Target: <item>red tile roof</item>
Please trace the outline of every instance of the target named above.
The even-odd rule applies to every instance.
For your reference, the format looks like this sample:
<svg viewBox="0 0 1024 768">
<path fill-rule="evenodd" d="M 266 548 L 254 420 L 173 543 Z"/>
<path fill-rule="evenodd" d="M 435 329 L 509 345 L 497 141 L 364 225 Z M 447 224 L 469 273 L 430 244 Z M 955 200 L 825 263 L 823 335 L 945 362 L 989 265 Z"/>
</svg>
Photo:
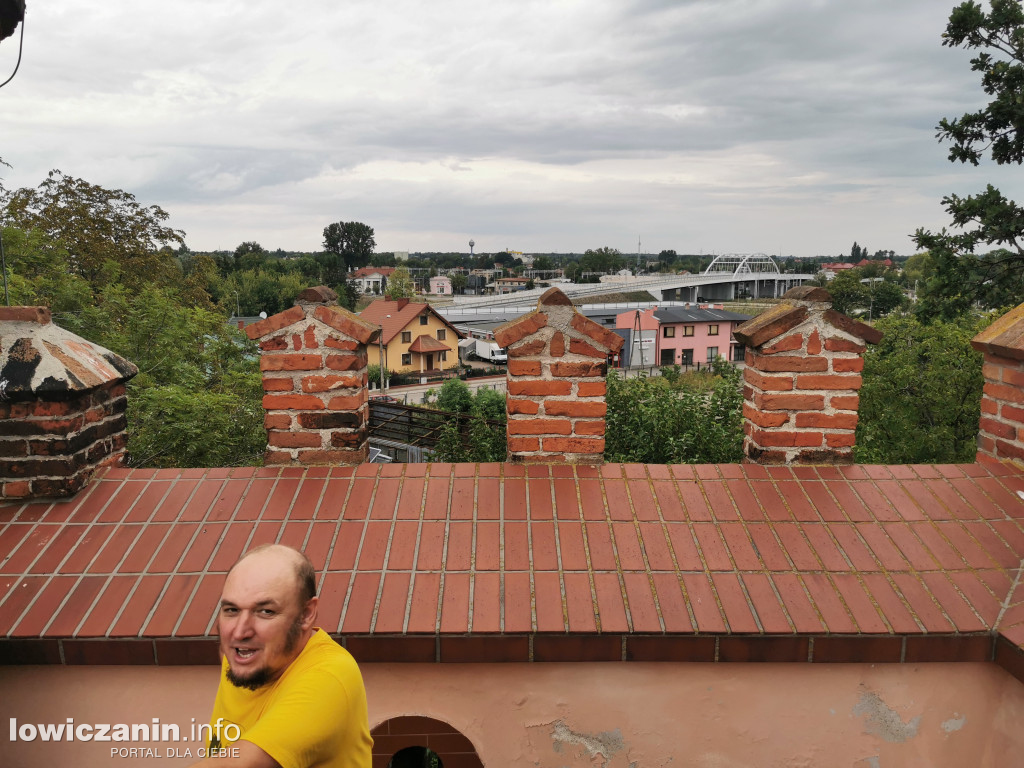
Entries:
<svg viewBox="0 0 1024 768">
<path fill-rule="evenodd" d="M 422 334 L 415 339 L 408 349 L 412 352 L 425 353 L 440 351 L 450 351 L 449 347 L 431 336 L 426 334 Z"/>
<path fill-rule="evenodd" d="M 370 276 L 375 274 L 387 277 L 391 275 L 395 270 L 397 268 L 391 267 L 375 267 L 370 266 L 360 268 L 350 274 L 348 279 L 356 279 Z"/>
<path fill-rule="evenodd" d="M 396 336 L 410 325 L 415 318 L 426 312 L 431 313 L 455 333 L 458 339 L 465 335 L 459 332 L 427 303 L 420 303 L 402 300 L 379 299 L 374 301 L 358 314 L 363 320 L 382 326 L 383 343 L 387 344 Z"/>
<path fill-rule="evenodd" d="M 267 468 L 109 471 L 71 501 L 0 504 L 0 639 L 0 659 L 10 663 L 75 663 L 116 659 L 165 664 L 215 660 L 214 616 L 219 588 L 229 566 L 247 547 L 277 541 L 304 548 L 320 573 L 320 625 L 337 635 L 363 660 L 546 660 L 637 659 L 860 661 L 993 660 L 1024 679 L 1024 592 L 1017 588 L 1024 551 L 1024 470 L 988 461 L 974 465 L 813 467 L 606 465 L 600 467 L 492 464 L 364 465 L 357 468 Z"/>
</svg>

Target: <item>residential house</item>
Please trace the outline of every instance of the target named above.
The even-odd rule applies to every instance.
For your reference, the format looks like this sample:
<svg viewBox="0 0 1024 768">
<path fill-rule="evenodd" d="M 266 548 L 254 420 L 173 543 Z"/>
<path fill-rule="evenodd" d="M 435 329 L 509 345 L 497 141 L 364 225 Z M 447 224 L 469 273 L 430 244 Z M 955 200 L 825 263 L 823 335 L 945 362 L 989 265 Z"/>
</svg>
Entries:
<svg viewBox="0 0 1024 768">
<path fill-rule="evenodd" d="M 458 340 L 464 337 L 458 330 L 426 303 L 413 302 L 408 299 L 389 300 L 380 299 L 373 302 L 359 314 L 361 318 L 382 326 L 381 342 L 367 346 L 368 364 L 379 365 L 383 351 L 384 366 L 389 370 L 398 373 L 419 373 L 436 372 L 455 368 L 458 364 Z"/>
<path fill-rule="evenodd" d="M 641 346 L 645 355 L 650 355 L 649 365 L 674 365 L 690 366 L 711 363 L 718 355 L 732 361 L 743 360 L 743 347 L 732 338 L 732 329 L 751 318 L 750 316 L 705 306 L 653 308 L 644 311 L 634 310 L 616 315 L 616 329 L 639 329 L 638 337 L 649 338 L 650 331 L 657 332 L 652 351 L 648 345 Z M 632 365 L 639 365 L 642 358 L 638 352 L 630 356 Z"/>
<path fill-rule="evenodd" d="M 429 293 L 437 295 L 444 295 L 449 296 L 453 294 L 451 279 L 447 276 L 435 276 L 430 278 L 429 283 L 430 288 Z"/>
<path fill-rule="evenodd" d="M 359 292 L 365 294 L 382 294 L 387 284 L 387 280 L 396 269 L 392 267 L 370 267 L 364 267 L 357 270 L 349 275 L 349 280 L 355 283 Z"/>
<path fill-rule="evenodd" d="M 840 272 L 854 269 L 857 265 L 850 263 L 825 263 L 821 265 L 820 271 L 824 272 L 827 280 L 831 280 Z"/>
<path fill-rule="evenodd" d="M 525 290 L 530 279 L 525 277 L 509 277 L 507 278 L 499 278 L 494 281 L 494 289 L 496 294 L 501 295 Z"/>
</svg>

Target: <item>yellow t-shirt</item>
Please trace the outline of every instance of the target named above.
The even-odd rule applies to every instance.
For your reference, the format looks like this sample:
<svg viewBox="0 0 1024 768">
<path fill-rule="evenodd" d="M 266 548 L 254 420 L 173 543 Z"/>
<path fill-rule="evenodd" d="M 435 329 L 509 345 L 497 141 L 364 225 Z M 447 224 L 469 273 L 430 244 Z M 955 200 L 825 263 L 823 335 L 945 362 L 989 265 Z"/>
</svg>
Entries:
<svg viewBox="0 0 1024 768">
<path fill-rule="evenodd" d="M 215 748 L 218 731 L 220 735 L 220 747 L 230 747 L 234 740 L 243 739 L 260 747 L 284 768 L 370 768 L 372 741 L 369 733 L 366 696 L 361 674 L 353 657 L 321 629 L 317 629 L 299 655 L 276 681 L 255 691 L 239 688 L 226 681 L 227 662 L 223 659 L 221 679 L 211 718 L 210 748 Z M 227 728 L 228 724 L 238 725 L 236 738 L 236 728 Z M 223 718 L 217 731 L 218 718 Z"/>
</svg>

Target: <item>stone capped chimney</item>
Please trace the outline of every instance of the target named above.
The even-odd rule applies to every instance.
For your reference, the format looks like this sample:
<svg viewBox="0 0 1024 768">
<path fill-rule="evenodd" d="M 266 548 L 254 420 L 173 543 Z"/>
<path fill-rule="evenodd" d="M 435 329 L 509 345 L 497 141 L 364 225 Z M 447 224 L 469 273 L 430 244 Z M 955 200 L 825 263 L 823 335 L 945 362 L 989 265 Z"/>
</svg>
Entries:
<svg viewBox="0 0 1024 768">
<path fill-rule="evenodd" d="M 607 357 L 621 350 L 624 340 L 578 312 L 566 295 L 557 288 L 551 288 L 541 296 L 536 310 L 494 329 L 495 340 L 508 354 L 507 387 L 507 441 L 510 460 L 530 463 L 557 462 L 593 464 L 602 463 L 605 444 L 606 387 Z"/>
<path fill-rule="evenodd" d="M 881 341 L 880 331 L 832 310 L 831 295 L 823 288 L 804 286 L 791 289 L 785 294 L 783 303 L 737 327 L 732 335 L 746 347 L 744 378 L 744 454 L 747 461 L 764 464 L 817 463 L 852 463 L 865 345 Z"/>
<path fill-rule="evenodd" d="M 1013 460 L 1024 463 L 1024 304 L 1020 304 L 977 335 L 972 341 L 972 346 L 984 354 L 983 373 L 985 381 L 982 398 L 978 442 L 978 455 L 1004 460 Z"/>
<path fill-rule="evenodd" d="M 138 373 L 135 364 L 52 323 L 48 307 L 0 307 L 0 498 L 61 497 L 75 494 L 98 468 L 120 463 L 126 444 L 126 404 L 125 383 Z"/>
<path fill-rule="evenodd" d="M 323 465 L 363 463 L 368 456 L 367 433 L 368 412 L 366 344 L 376 338 L 381 329 L 334 303 L 338 296 L 325 285 L 301 291 L 296 306 L 248 326 L 245 330 L 249 338 L 258 341 L 261 352 L 260 368 L 263 374 L 265 425 L 268 432 L 266 464 Z"/>
</svg>

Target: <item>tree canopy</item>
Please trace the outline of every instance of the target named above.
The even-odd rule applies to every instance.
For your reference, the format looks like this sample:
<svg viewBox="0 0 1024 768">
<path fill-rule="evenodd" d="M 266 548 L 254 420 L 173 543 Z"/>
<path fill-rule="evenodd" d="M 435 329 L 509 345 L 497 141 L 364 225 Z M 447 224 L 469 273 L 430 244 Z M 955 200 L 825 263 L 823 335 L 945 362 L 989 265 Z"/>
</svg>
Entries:
<svg viewBox="0 0 1024 768">
<path fill-rule="evenodd" d="M 92 283 L 97 282 L 101 274 L 116 270 L 120 278 L 132 285 L 154 276 L 172 280 L 177 263 L 169 246 L 184 244 L 184 233 L 165 224 L 170 215 L 157 205 L 143 206 L 128 192 L 103 188 L 55 170 L 36 188 L 22 188 L 9 193 L 4 201 L 6 223 L 19 229 L 38 233 L 48 246 L 63 251 L 70 272 Z"/>
<path fill-rule="evenodd" d="M 982 193 L 962 197 L 952 193 L 941 200 L 956 231 L 929 232 L 919 228 L 914 237 L 918 246 L 929 251 L 937 269 L 926 283 L 918 313 L 923 317 L 950 316 L 967 310 L 976 302 L 988 308 L 1012 305 L 1024 294 L 1024 210 L 990 184 Z M 971 70 L 981 73 L 982 89 L 991 100 L 982 109 L 939 122 L 937 139 L 950 143 L 949 161 L 978 165 L 986 154 L 999 165 L 1024 163 L 1024 8 L 1018 0 L 992 0 L 988 14 L 978 2 L 966 1 L 952 10 L 943 38 L 943 45 L 979 51 L 971 61 Z"/>
<path fill-rule="evenodd" d="M 143 206 L 124 190 L 109 190 L 55 171 L 36 189 L 20 189 L 3 196 L 3 238 L 13 303 L 48 306 L 61 326 L 113 351 L 136 364 L 141 372 L 128 383 L 128 461 L 131 466 L 226 466 L 258 463 L 266 442 L 260 398 L 262 391 L 256 347 L 226 322 L 227 312 L 216 306 L 209 291 L 220 283 L 217 266 L 210 256 L 190 254 L 183 247 L 183 233 L 164 224 L 169 215 L 157 206 Z"/>
<path fill-rule="evenodd" d="M 982 355 L 971 347 L 970 341 L 990 320 L 965 315 L 949 321 L 935 320 L 927 325 L 910 316 L 884 318 L 875 325 L 884 334 L 880 344 L 869 347 L 866 353 L 859 409 L 859 420 L 854 454 L 857 461 L 867 463 L 956 463 L 974 461 L 983 382 Z"/>
<path fill-rule="evenodd" d="M 329 225 L 323 229 L 323 246 L 326 251 L 339 257 L 344 263 L 347 272 L 351 272 L 369 264 L 376 246 L 374 229 L 368 225 L 358 222 L 348 222 L 340 221 Z"/>
<path fill-rule="evenodd" d="M 399 267 L 387 278 L 387 285 L 384 292 L 387 299 L 396 300 L 402 298 L 413 298 L 415 294 L 415 286 L 408 269 L 404 267 Z"/>
<path fill-rule="evenodd" d="M 742 396 L 739 370 L 719 357 L 713 365 L 713 372 L 708 375 L 621 378 L 613 369 L 607 377 L 606 460 L 616 462 L 673 463 L 724 463 L 741 461 L 743 439 Z"/>
</svg>

